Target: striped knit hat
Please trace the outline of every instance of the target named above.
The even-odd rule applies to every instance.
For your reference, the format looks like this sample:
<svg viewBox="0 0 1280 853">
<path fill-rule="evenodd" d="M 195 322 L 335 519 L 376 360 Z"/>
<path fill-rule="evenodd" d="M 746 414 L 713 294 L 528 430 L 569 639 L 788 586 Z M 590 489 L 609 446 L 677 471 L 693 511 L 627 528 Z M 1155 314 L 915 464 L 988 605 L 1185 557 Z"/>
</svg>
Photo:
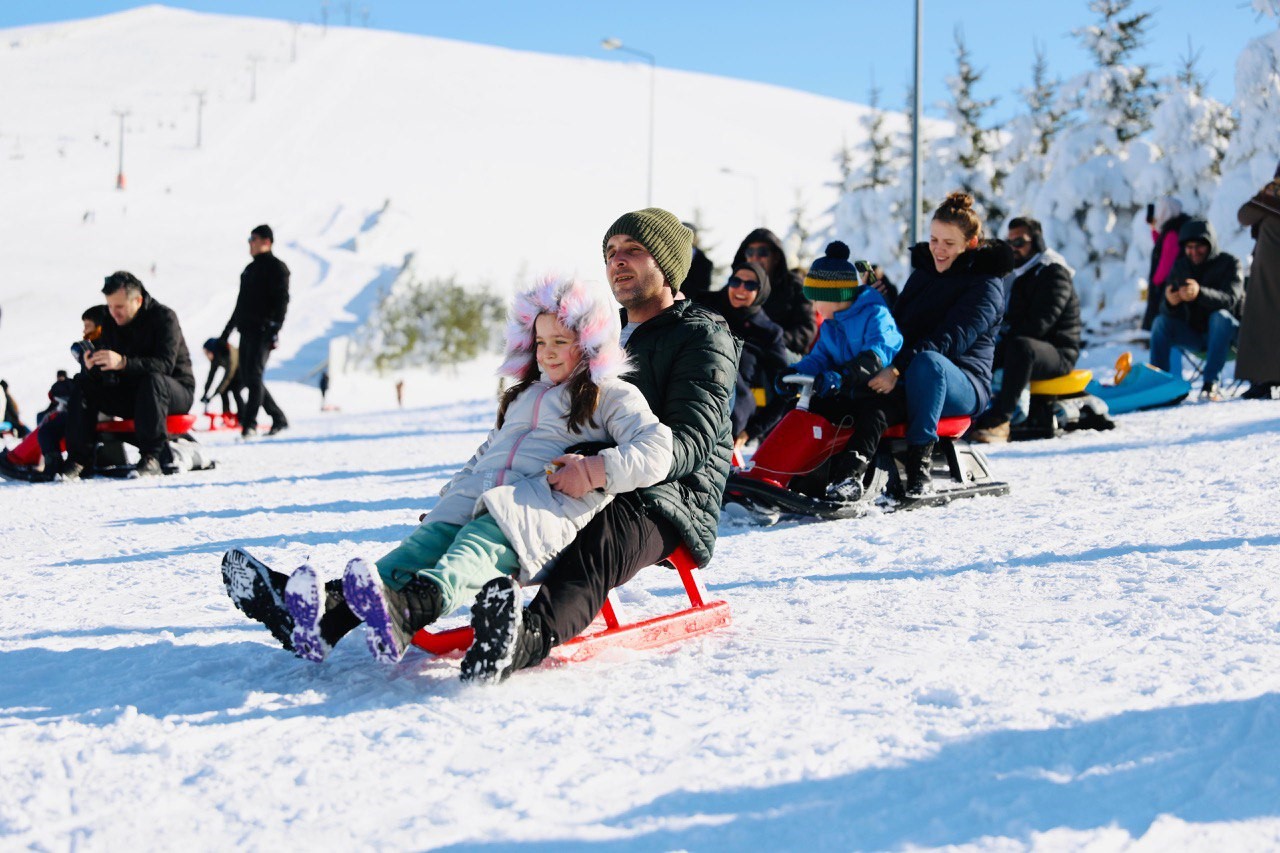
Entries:
<svg viewBox="0 0 1280 853">
<path fill-rule="evenodd" d="M 639 242 L 653 257 L 674 292 L 678 292 L 687 277 L 692 262 L 693 232 L 679 221 L 671 212 L 658 208 L 647 208 L 624 214 L 615 221 L 604 236 L 602 247 L 606 253 L 609 239 L 617 235 L 625 235 Z"/>
<path fill-rule="evenodd" d="M 834 241 L 826 247 L 824 256 L 814 261 L 803 282 L 803 294 L 812 301 L 835 302 L 849 302 L 855 298 L 856 289 L 860 284 L 859 276 L 854 266 L 849 262 L 850 252 L 849 247 L 841 241 Z"/>
</svg>

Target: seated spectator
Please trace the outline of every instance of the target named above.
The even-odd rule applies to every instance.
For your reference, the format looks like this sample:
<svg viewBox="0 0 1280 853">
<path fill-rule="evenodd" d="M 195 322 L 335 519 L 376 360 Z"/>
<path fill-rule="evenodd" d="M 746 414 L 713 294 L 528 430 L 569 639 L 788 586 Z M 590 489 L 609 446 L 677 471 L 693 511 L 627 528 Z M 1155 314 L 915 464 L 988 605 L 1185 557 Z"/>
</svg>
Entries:
<svg viewBox="0 0 1280 853">
<path fill-rule="evenodd" d="M 10 393 L 7 381 L 0 379 L 0 389 L 3 393 L 4 399 L 3 421 L 7 422 L 19 437 L 25 437 L 30 431 L 21 421 L 17 402 Z"/>
<path fill-rule="evenodd" d="M 846 450 L 831 460 L 827 498 L 854 502 L 862 496 L 862 480 L 884 427 L 874 425 L 865 411 L 878 405 L 875 394 L 867 389 L 867 382 L 892 361 L 902 347 L 903 338 L 879 290 L 863 286 L 858 273 L 849 260 L 849 246 L 836 240 L 827 246 L 824 256 L 814 261 L 804 281 L 804 293 L 823 319 L 813 350 L 787 371 L 815 376 L 810 410 L 836 424 L 853 419 L 854 433 Z"/>
<path fill-rule="evenodd" d="M 786 347 L 797 359 L 809 350 L 817 336 L 817 324 L 812 303 L 804 296 L 801 276 L 788 269 L 784 248 L 779 238 L 771 230 L 760 228 L 748 234 L 736 252 L 732 262 L 734 268 L 747 261 L 759 262 L 770 279 L 771 294 L 763 306 L 765 313 L 782 328 Z"/>
<path fill-rule="evenodd" d="M 1151 334 L 1151 363 L 1158 368 L 1181 376 L 1181 357 L 1174 349 L 1205 353 L 1200 399 L 1222 400 L 1219 377 L 1239 330 L 1239 319 L 1244 293 L 1241 265 L 1237 258 L 1219 250 L 1216 234 L 1211 224 L 1204 219 L 1191 219 L 1182 226 L 1179 233 L 1183 254 L 1175 263 L 1166 285 L 1164 298 Z"/>
<path fill-rule="evenodd" d="M 698 230 L 694 224 L 687 222 L 681 223 L 694 234 L 694 240 L 690 270 L 679 291 L 689 298 L 700 302 L 703 295 L 711 292 L 711 286 L 714 270 L 714 264 L 701 249 L 698 242 Z"/>
<path fill-rule="evenodd" d="M 1141 327 L 1144 330 L 1151 330 L 1160 308 L 1165 284 L 1180 253 L 1178 234 L 1181 228 L 1191 217 L 1183 213 L 1181 200 L 1171 196 L 1162 198 L 1154 204 L 1149 222 L 1154 244 L 1148 280 L 1147 305 Z"/>
<path fill-rule="evenodd" d="M 210 367 L 200 402 L 207 406 L 215 394 L 219 396 L 224 416 L 232 412 L 231 400 L 235 400 L 234 412 L 238 414 L 243 408 L 244 401 L 241 395 L 244 385 L 239 376 L 239 358 L 238 349 L 227 342 L 217 338 L 209 338 L 202 346 Z M 222 379 L 211 394 L 210 390 L 219 370 L 223 371 Z"/>
<path fill-rule="evenodd" d="M 1010 275 L 1012 279 L 1001 336 L 996 345 L 994 367 L 1004 370 L 1001 388 L 990 410 L 977 420 L 968 438 L 981 443 L 1008 441 L 1011 422 L 1019 406 L 1019 399 L 1033 380 L 1049 379 L 1071 373 L 1079 355 L 1081 332 L 1080 303 L 1073 284 L 1074 271 L 1058 253 L 1047 247 L 1040 222 L 1034 219 L 1019 216 L 1011 220 L 1008 229 L 1008 242 L 1018 265 Z"/>
<path fill-rule="evenodd" d="M 730 416 L 735 448 L 740 449 L 750 441 L 758 440 L 774 427 L 786 411 L 787 399 L 776 394 L 762 407 L 757 405 L 754 389 L 763 388 L 772 394 L 776 378 L 786 369 L 789 361 L 781 329 L 761 308 L 770 295 L 770 281 L 762 265 L 754 262 L 744 262 L 736 267 L 724 288 L 702 294 L 697 301 L 716 311 L 725 318 L 733 335 L 743 341 L 742 353 L 739 361 L 733 408 Z"/>
<path fill-rule="evenodd" d="M 68 456 L 61 473 L 65 479 L 74 479 L 92 471 L 97 440 L 96 427 L 99 412 L 133 420 L 141 458 L 136 467 L 139 475 L 159 475 L 172 461 L 165 426 L 167 416 L 186 413 L 193 403 L 195 383 L 191 362 L 176 314 L 153 298 L 135 276 L 122 270 L 107 277 L 103 289 L 107 308 L 114 322 L 106 325 L 93 351 L 83 357 L 84 370 L 76 376 L 67 415 L 67 440 Z"/>
</svg>

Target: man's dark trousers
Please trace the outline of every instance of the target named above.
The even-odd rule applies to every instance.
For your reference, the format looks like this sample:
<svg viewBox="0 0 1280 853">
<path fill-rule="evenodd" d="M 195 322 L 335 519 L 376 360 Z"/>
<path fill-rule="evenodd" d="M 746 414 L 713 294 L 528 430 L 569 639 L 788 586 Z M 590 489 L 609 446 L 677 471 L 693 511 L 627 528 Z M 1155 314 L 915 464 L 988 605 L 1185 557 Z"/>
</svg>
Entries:
<svg viewBox="0 0 1280 853">
<path fill-rule="evenodd" d="M 265 369 L 271 350 L 272 336 L 264 332 L 246 332 L 242 329 L 240 341 L 240 356 L 239 373 L 247 392 L 247 399 L 238 419 L 242 430 L 256 428 L 259 409 L 263 409 L 272 420 L 273 425 L 283 427 L 288 420 L 265 387 L 264 378 Z"/>
<path fill-rule="evenodd" d="M 171 462 L 165 423 L 167 416 L 188 413 L 194 400 L 194 389 L 188 389 L 172 377 L 156 373 L 122 374 L 118 372 L 89 371 L 77 375 L 67 410 L 67 442 L 69 459 L 88 468 L 93 464 L 93 452 L 97 443 L 96 426 L 98 412 L 134 420 L 136 440 L 141 454 L 152 456 L 165 465 Z"/>
</svg>

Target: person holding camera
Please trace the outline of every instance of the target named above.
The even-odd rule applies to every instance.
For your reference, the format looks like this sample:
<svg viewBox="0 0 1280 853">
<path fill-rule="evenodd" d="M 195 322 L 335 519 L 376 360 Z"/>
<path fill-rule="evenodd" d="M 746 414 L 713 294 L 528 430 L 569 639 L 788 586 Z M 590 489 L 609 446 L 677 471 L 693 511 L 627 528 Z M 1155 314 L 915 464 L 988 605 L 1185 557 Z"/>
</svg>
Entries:
<svg viewBox="0 0 1280 853">
<path fill-rule="evenodd" d="M 1236 341 L 1244 295 L 1243 280 L 1240 261 L 1234 255 L 1219 251 L 1216 234 L 1211 224 L 1205 219 L 1190 219 L 1179 230 L 1179 239 L 1183 253 L 1174 264 L 1166 284 L 1159 315 L 1152 326 L 1151 343 L 1151 363 L 1158 368 L 1181 376 L 1181 357 L 1174 349 L 1205 353 L 1201 399 L 1217 401 L 1223 399 L 1219 386 L 1219 378 L 1231 347 Z"/>
<path fill-rule="evenodd" d="M 82 340 L 73 347 L 84 368 L 75 378 L 67 413 L 66 434 L 68 458 L 61 472 L 64 479 L 77 479 L 92 469 L 97 439 L 98 412 L 133 420 L 141 458 L 136 467 L 139 475 L 158 475 L 173 462 L 167 440 L 166 417 L 188 412 L 194 400 L 195 382 L 192 365 L 179 322 L 173 310 L 157 302 L 133 274 L 119 270 L 106 278 L 102 290 L 112 322 L 104 323 L 97 341 Z"/>
<path fill-rule="evenodd" d="M 287 419 L 264 385 L 264 373 L 270 353 L 277 345 L 278 335 L 284 321 L 289 300 L 289 268 L 273 254 L 273 231 L 265 224 L 253 228 L 249 238 L 249 251 L 253 259 L 241 274 L 239 294 L 232 315 L 218 340 L 222 344 L 226 344 L 233 329 L 240 331 L 239 360 L 239 375 L 247 393 L 247 399 L 239 417 L 242 437 L 248 439 L 257 436 L 257 417 L 260 407 L 273 419 L 267 435 L 273 435 L 288 427 Z"/>
</svg>

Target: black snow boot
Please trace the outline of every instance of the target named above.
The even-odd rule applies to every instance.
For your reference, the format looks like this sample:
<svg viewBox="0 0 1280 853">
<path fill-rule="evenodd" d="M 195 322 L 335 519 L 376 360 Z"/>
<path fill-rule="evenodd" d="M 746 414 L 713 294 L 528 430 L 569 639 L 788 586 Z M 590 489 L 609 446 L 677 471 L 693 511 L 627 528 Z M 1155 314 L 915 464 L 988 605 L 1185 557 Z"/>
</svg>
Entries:
<svg viewBox="0 0 1280 853">
<path fill-rule="evenodd" d="M 376 566 L 356 557 L 347 565 L 343 580 L 343 590 L 346 606 L 365 623 L 368 646 L 375 658 L 386 663 L 397 663 L 411 646 L 414 633 L 440 618 L 443 603 L 440 587 L 429 581 L 416 578 L 400 590 L 392 590 L 384 584 Z"/>
<path fill-rule="evenodd" d="M 225 553 L 222 562 L 222 576 L 227 593 L 237 608 L 250 618 L 263 624 L 286 650 L 293 651 L 292 632 L 295 623 L 285 603 L 285 592 L 288 576 L 275 571 L 243 550 L 231 549 Z"/>
<path fill-rule="evenodd" d="M 930 442 L 923 445 L 908 445 L 905 456 L 905 464 L 907 480 L 905 494 L 907 498 L 917 498 L 932 494 L 934 490 L 932 478 L 932 458 L 935 442 Z"/>
<path fill-rule="evenodd" d="M 844 502 L 856 502 L 863 496 L 863 480 L 870 462 L 855 451 L 846 451 L 832 458 L 831 471 L 831 483 L 827 490 L 827 499 Z"/>
<path fill-rule="evenodd" d="M 484 585 L 472 607 L 473 642 L 463 658 L 460 674 L 461 680 L 485 683 L 500 683 L 517 670 L 538 665 L 546 658 L 551 648 L 559 643 L 555 633 L 544 624 L 540 616 L 524 608 L 520 587 L 514 579 L 500 576 Z"/>
<path fill-rule="evenodd" d="M 1270 400 L 1275 398 L 1275 388 L 1280 387 L 1277 383 L 1261 382 L 1251 382 L 1249 388 L 1241 395 L 1243 399 L 1251 399 L 1249 400 L 1262 399 Z"/>
</svg>

